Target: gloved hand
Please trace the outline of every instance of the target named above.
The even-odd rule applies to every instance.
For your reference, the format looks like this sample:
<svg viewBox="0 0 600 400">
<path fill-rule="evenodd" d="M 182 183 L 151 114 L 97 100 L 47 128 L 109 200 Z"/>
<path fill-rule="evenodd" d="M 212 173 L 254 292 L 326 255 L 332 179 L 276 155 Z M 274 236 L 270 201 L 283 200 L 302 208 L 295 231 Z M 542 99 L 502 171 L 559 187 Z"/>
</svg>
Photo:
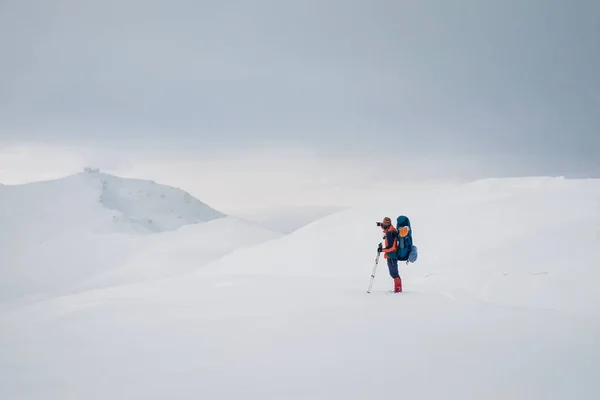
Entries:
<svg viewBox="0 0 600 400">
<path fill-rule="evenodd" d="M 377 252 L 380 253 L 382 252 L 382 245 L 380 242 L 378 246 Z"/>
</svg>

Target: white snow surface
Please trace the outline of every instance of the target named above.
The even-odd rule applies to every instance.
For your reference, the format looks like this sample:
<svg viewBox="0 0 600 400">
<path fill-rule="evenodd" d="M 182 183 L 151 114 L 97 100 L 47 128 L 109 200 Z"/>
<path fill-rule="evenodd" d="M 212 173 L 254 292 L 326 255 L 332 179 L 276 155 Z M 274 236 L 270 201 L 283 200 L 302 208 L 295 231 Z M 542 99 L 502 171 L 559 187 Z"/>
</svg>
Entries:
<svg viewBox="0 0 600 400">
<path fill-rule="evenodd" d="M 44 300 L 10 307 L 0 312 L 0 399 L 17 399 L 425 399 L 600 399 L 600 290 L 600 180 L 567 180 L 559 178 L 489 179 L 452 189 L 383 199 L 372 206 L 351 209 L 331 215 L 287 235 L 236 249 L 223 256 L 207 255 L 207 247 L 194 245 L 210 233 L 199 225 L 148 237 L 153 241 L 132 253 L 118 266 L 106 266 L 111 273 L 88 279 L 99 287 L 67 292 Z M 384 260 L 379 263 L 371 295 L 366 293 L 381 233 L 374 223 L 386 215 L 394 218 L 402 213 L 410 217 L 420 257 L 414 265 L 399 264 L 405 290 L 400 295 L 388 292 L 393 287 Z M 70 208 L 61 208 L 55 217 L 69 220 Z M 105 242 L 105 253 L 112 253 L 117 239 Z M 41 223 L 30 229 L 50 233 L 50 227 Z M 225 241 L 238 242 L 234 227 Z M 168 263 L 174 273 L 164 274 Z M 9 244 L 18 247 L 19 236 Z M 39 265 L 39 272 L 51 266 Z"/>
</svg>

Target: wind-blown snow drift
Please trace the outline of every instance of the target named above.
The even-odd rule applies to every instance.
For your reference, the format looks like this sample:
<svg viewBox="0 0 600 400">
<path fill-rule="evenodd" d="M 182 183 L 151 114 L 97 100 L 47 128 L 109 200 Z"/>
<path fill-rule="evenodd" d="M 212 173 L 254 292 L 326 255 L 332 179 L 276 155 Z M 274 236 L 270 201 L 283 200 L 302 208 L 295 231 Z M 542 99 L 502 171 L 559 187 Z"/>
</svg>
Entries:
<svg viewBox="0 0 600 400">
<path fill-rule="evenodd" d="M 79 398 L 94 399 L 235 399 L 365 399 L 370 398 L 469 399 L 599 399 L 597 372 L 600 367 L 600 296 L 596 288 L 600 251 L 600 183 L 596 180 L 531 179 L 490 180 L 427 195 L 405 196 L 369 207 L 345 211 L 311 224 L 287 236 L 236 251 L 199 269 L 178 276 L 64 296 L 0 314 L 0 397 L 15 399 Z M 392 284 L 384 263 L 379 265 L 372 295 L 365 294 L 380 234 L 375 221 L 402 213 L 411 217 L 420 257 L 416 265 L 401 265 L 405 293 L 389 294 Z M 149 260 L 141 258 L 139 268 Z"/>
</svg>

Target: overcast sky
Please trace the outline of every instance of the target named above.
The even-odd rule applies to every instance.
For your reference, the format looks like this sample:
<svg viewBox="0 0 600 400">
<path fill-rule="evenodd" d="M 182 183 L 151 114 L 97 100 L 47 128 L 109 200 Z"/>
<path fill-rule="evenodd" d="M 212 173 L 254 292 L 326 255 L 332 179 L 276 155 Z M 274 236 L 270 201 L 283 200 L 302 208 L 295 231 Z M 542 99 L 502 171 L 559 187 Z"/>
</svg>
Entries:
<svg viewBox="0 0 600 400">
<path fill-rule="evenodd" d="M 162 1 L 150 0 L 30 0 L 0 0 L 0 149 L 42 142 L 57 146 L 118 146 L 113 154 L 105 149 L 91 157 L 101 163 L 132 165 L 127 153 L 157 161 L 187 158 L 197 161 L 206 157 L 228 160 L 246 146 L 263 151 L 261 160 L 270 159 L 284 170 L 289 148 L 293 155 L 348 166 L 348 172 L 378 169 L 385 175 L 403 165 L 419 177 L 454 175 L 600 174 L 600 2 L 593 0 L 417 0 L 413 1 L 345 0 Z M 5 164 L 0 169 L 15 171 Z"/>
</svg>

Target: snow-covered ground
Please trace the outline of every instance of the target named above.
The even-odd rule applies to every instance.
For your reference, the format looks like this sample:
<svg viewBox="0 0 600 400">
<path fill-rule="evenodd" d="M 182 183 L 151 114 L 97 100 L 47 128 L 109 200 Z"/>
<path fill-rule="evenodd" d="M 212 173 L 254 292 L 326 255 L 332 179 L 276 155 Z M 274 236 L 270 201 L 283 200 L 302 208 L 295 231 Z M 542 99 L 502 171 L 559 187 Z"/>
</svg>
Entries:
<svg viewBox="0 0 600 400">
<path fill-rule="evenodd" d="M 207 239 L 218 220 L 153 235 L 137 235 L 146 244 L 115 264 L 107 258 L 106 274 L 89 274 L 86 284 L 99 286 L 9 308 L 0 313 L 0 399 L 373 399 L 396 398 L 431 399 L 600 399 L 600 293 L 596 287 L 600 277 L 600 181 L 551 178 L 525 178 L 481 181 L 451 189 L 380 199 L 371 206 L 340 211 L 283 236 L 267 235 L 260 241 L 220 255 L 207 255 L 207 247 L 194 245 Z M 366 293 L 381 232 L 374 223 L 386 215 L 394 218 L 401 213 L 410 217 L 419 254 L 418 263 L 400 266 L 405 292 L 398 294 L 388 293 L 393 285 L 384 262 L 379 264 L 372 294 Z M 230 231 L 221 235 L 225 243 L 236 243 L 249 235 L 229 225 Z M 70 207 L 57 207 L 54 221 L 72 221 Z M 115 253 L 117 233 L 103 244 L 105 254 Z M 40 222 L 29 229 L 51 235 L 53 226 Z M 18 248 L 21 237 L 6 236 L 6 248 Z M 63 239 L 78 240 L 63 229 Z M 241 229 L 249 229 L 246 221 L 236 220 Z M 87 224 L 92 232 L 98 224 Z M 86 254 L 70 253 L 75 258 Z"/>
</svg>

